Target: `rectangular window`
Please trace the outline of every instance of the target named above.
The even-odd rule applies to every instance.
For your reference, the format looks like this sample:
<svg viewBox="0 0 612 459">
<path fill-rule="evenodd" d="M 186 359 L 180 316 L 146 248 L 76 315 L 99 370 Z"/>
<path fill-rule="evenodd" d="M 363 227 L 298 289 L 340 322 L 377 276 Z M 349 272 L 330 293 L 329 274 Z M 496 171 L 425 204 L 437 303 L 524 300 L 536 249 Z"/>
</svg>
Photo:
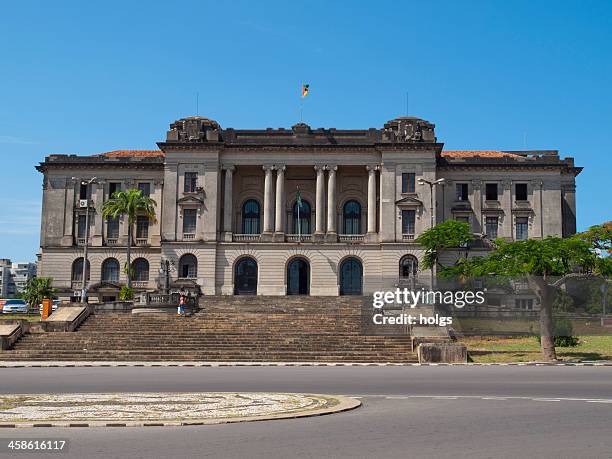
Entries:
<svg viewBox="0 0 612 459">
<path fill-rule="evenodd" d="M 86 216 L 84 215 L 80 215 L 78 216 L 77 225 L 77 238 L 85 238 L 86 236 Z"/>
<path fill-rule="evenodd" d="M 456 200 L 459 201 L 467 201 L 468 199 L 468 184 L 466 183 L 460 183 L 456 184 Z"/>
<path fill-rule="evenodd" d="M 515 299 L 515 306 L 517 309 L 526 310 L 533 310 L 533 299 Z"/>
<path fill-rule="evenodd" d="M 80 184 L 79 195 L 79 199 L 88 199 L 88 185 L 83 183 Z"/>
<path fill-rule="evenodd" d="M 197 211 L 196 209 L 183 209 L 183 234 L 196 234 Z"/>
<path fill-rule="evenodd" d="M 196 192 L 197 184 L 197 180 L 198 176 L 197 172 L 185 172 L 184 179 L 185 180 L 184 185 L 184 192 L 187 193 L 192 193 Z"/>
<path fill-rule="evenodd" d="M 498 200 L 498 187 L 497 183 L 487 183 L 485 188 L 486 194 L 486 200 L 489 201 L 494 201 Z"/>
<path fill-rule="evenodd" d="M 139 183 L 138 184 L 138 188 L 141 192 L 142 196 L 144 196 L 149 197 L 151 193 L 150 188 L 150 183 L 148 182 L 141 182 Z"/>
<path fill-rule="evenodd" d="M 119 237 L 119 219 L 117 218 L 108 218 L 107 221 L 107 238 L 115 239 Z"/>
<path fill-rule="evenodd" d="M 527 184 L 516 184 L 515 187 L 515 197 L 517 201 L 527 201 L 528 198 L 527 193 Z"/>
<path fill-rule="evenodd" d="M 521 217 L 516 219 L 516 240 L 524 240 L 528 239 L 528 218 L 526 217 Z"/>
<path fill-rule="evenodd" d="M 401 217 L 402 215 L 402 234 L 415 235 L 415 210 L 402 210 Z"/>
<path fill-rule="evenodd" d="M 402 193 L 414 193 L 415 191 L 415 173 L 402 173 Z"/>
<path fill-rule="evenodd" d="M 117 182 L 110 182 L 109 185 L 108 194 L 109 198 L 111 198 L 115 192 L 121 191 L 121 183 Z"/>
<path fill-rule="evenodd" d="M 486 228 L 485 226 L 486 236 L 491 240 L 496 239 L 498 236 L 498 217 L 486 217 Z"/>
<path fill-rule="evenodd" d="M 139 239 L 147 239 L 148 237 L 149 222 L 149 218 L 145 216 L 139 216 L 137 217 L 136 228 L 136 238 Z"/>
</svg>

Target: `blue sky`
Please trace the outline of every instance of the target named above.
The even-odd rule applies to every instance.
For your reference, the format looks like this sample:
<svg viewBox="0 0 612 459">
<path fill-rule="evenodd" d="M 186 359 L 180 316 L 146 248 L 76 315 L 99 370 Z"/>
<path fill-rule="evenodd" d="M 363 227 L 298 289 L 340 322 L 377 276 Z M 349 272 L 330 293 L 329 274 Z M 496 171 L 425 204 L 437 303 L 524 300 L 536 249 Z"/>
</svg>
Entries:
<svg viewBox="0 0 612 459">
<path fill-rule="evenodd" d="M 563 156 L 575 156 L 577 164 L 586 167 L 578 179 L 578 227 L 582 229 L 612 217 L 610 174 L 612 167 L 612 2 L 594 1 L 483 2 L 389 1 L 228 2 L 203 0 L 175 2 L 2 2 L 0 15 L 0 257 L 33 261 L 39 246 L 41 177 L 33 167 L 49 153 L 94 153 L 123 148 L 155 148 L 155 142 L 163 139 L 170 121 L 196 112 L 196 95 L 199 91 L 199 114 L 217 119 L 224 127 L 250 128 L 289 127 L 299 119 L 299 83 L 309 81 L 312 91 L 305 104 L 304 120 L 314 127 L 362 128 L 383 126 L 384 122 L 406 112 L 405 93 L 409 92 L 409 113 L 435 122 L 438 138 L 450 149 L 558 149 Z"/>
</svg>

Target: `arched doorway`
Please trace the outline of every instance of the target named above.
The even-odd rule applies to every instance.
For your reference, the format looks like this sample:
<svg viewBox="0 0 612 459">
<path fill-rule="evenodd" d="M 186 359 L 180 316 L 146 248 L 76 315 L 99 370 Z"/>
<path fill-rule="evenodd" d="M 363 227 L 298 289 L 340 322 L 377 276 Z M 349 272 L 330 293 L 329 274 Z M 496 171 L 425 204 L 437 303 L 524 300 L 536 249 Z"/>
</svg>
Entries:
<svg viewBox="0 0 612 459">
<path fill-rule="evenodd" d="M 234 280 L 234 295 L 257 295 L 258 268 L 257 263 L 253 258 L 246 257 L 239 260 L 235 265 Z"/>
<path fill-rule="evenodd" d="M 350 257 L 344 260 L 340 266 L 340 295 L 362 295 L 363 271 L 362 263 L 358 259 Z"/>
<path fill-rule="evenodd" d="M 287 295 L 309 295 L 310 275 L 310 269 L 309 262 L 303 258 L 299 257 L 291 260 L 287 266 Z"/>
<path fill-rule="evenodd" d="M 418 261 L 416 257 L 412 255 L 405 255 L 400 259 L 399 269 L 400 279 L 414 278 L 417 274 L 418 270 Z"/>
<path fill-rule="evenodd" d="M 197 258 L 192 254 L 184 254 L 179 261 L 179 278 L 186 279 L 193 279 L 197 278 Z"/>
</svg>

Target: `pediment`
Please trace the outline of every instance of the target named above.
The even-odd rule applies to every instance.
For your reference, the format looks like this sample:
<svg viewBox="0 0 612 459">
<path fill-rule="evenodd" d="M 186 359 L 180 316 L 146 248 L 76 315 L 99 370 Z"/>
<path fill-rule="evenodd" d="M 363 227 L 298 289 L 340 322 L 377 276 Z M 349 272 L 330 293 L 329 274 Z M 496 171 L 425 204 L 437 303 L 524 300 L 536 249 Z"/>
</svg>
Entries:
<svg viewBox="0 0 612 459">
<path fill-rule="evenodd" d="M 193 195 L 188 195 L 181 198 L 176 201 L 180 204 L 191 204 L 202 205 L 203 203 L 203 199 Z"/>
<path fill-rule="evenodd" d="M 407 196 L 397 201 L 396 200 L 396 205 L 400 207 L 419 207 L 423 206 L 423 202 L 413 196 Z"/>
</svg>

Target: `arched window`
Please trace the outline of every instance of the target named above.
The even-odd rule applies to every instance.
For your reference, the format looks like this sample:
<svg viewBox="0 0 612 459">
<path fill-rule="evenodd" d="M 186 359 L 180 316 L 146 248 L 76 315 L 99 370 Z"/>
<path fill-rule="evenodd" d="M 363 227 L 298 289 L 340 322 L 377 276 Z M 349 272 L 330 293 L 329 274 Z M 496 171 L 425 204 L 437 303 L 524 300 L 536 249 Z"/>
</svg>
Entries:
<svg viewBox="0 0 612 459">
<path fill-rule="evenodd" d="M 180 258 L 179 263 L 179 277 L 181 278 L 192 279 L 197 277 L 197 258 L 192 254 L 185 254 Z"/>
<path fill-rule="evenodd" d="M 114 258 L 108 258 L 103 262 L 102 267 L 102 281 L 113 282 L 119 282 L 119 276 L 120 266 L 118 261 Z"/>
<path fill-rule="evenodd" d="M 418 269 L 418 261 L 416 257 L 412 255 L 406 255 L 401 258 L 399 265 L 400 278 L 406 278 L 415 277 L 417 273 Z"/>
<path fill-rule="evenodd" d="M 354 235 L 361 234 L 361 206 L 358 202 L 354 200 L 350 200 L 345 203 L 343 209 L 343 230 L 344 234 Z"/>
<path fill-rule="evenodd" d="M 133 280 L 138 281 L 149 281 L 149 263 L 146 259 L 142 258 L 137 258 L 132 264 L 133 276 Z"/>
<path fill-rule="evenodd" d="M 249 199 L 243 204 L 242 213 L 242 234 L 260 234 L 260 206 L 258 202 L 253 199 Z"/>
<path fill-rule="evenodd" d="M 258 267 L 256 260 L 250 257 L 246 257 L 241 259 L 235 264 L 234 281 L 234 294 L 239 295 L 257 295 Z"/>
<path fill-rule="evenodd" d="M 297 200 L 293 207 L 293 231 L 296 235 L 299 233 L 303 235 L 311 234 L 311 207 L 307 200 L 301 200 L 301 205 L 298 206 Z"/>
<path fill-rule="evenodd" d="M 83 258 L 81 257 L 75 260 L 72 265 L 72 281 L 83 281 Z M 88 259 L 86 267 L 86 280 L 89 281 L 90 279 L 90 263 Z"/>
</svg>

